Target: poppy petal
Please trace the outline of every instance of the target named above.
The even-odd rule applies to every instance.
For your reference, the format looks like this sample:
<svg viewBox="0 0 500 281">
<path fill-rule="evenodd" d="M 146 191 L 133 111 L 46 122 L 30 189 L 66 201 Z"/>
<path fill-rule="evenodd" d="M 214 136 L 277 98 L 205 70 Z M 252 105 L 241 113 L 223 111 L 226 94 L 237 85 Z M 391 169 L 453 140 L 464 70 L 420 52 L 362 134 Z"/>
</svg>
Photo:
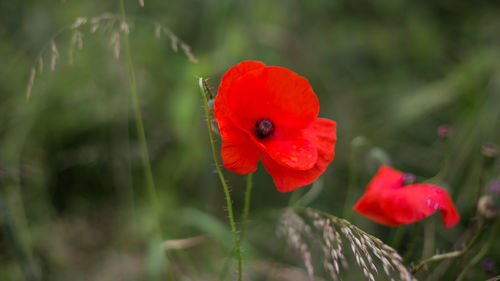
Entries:
<svg viewBox="0 0 500 281">
<path fill-rule="evenodd" d="M 251 140 L 248 135 L 237 127 L 233 125 L 234 126 L 225 126 L 221 128 L 221 135 L 223 135 L 223 141 L 221 151 L 222 158 L 224 167 L 236 173 L 243 174 L 247 174 L 253 172 L 257 169 L 257 163 L 260 158 L 260 151 L 256 145 Z"/>
<path fill-rule="evenodd" d="M 262 153 L 262 162 L 267 171 L 270 173 L 273 178 L 275 184 L 280 192 L 288 192 L 302 186 L 310 184 L 316 180 L 326 169 L 328 165 L 334 158 L 334 148 L 336 140 L 336 122 L 326 119 L 318 118 L 310 125 L 304 129 L 304 134 L 317 148 L 317 160 L 314 166 L 308 170 L 298 170 L 289 168 L 278 163 L 266 153 Z"/>
<path fill-rule="evenodd" d="M 222 97 L 226 93 L 227 93 L 234 82 L 235 81 L 246 73 L 253 70 L 265 67 L 264 63 L 257 61 L 243 61 L 238 64 L 230 68 L 223 76 L 218 91 L 218 96 Z"/>
<path fill-rule="evenodd" d="M 367 192 L 372 191 L 381 191 L 401 188 L 403 185 L 403 179 L 404 173 L 394 169 L 386 165 L 381 165 L 376 174 L 372 180 L 371 180 L 366 189 Z"/>
<path fill-rule="evenodd" d="M 257 163 L 260 158 L 260 151 L 256 145 L 252 141 L 246 132 L 237 127 L 227 116 L 228 111 L 224 105 L 222 96 L 219 93 L 215 99 L 214 112 L 218 125 L 222 140 L 221 154 L 224 167 L 234 172 L 241 174 L 247 174 L 253 172 L 257 169 Z"/>
<path fill-rule="evenodd" d="M 394 220 L 391 216 L 387 216 L 383 209 L 380 206 L 380 200 L 379 193 L 375 192 L 366 192 L 361 198 L 355 205 L 353 209 L 359 213 L 381 224 L 392 226 L 398 226 L 400 223 Z"/>
<path fill-rule="evenodd" d="M 255 143 L 270 157 L 279 164 L 293 169 L 302 170 L 307 170 L 312 168 L 317 161 L 318 155 L 317 149 L 313 142 L 301 135 L 295 135 L 293 136 L 283 136 L 267 138 L 261 141 L 258 138 L 252 137 Z"/>
<path fill-rule="evenodd" d="M 232 113 L 230 117 L 238 126 L 250 134 L 254 134 L 255 122 L 258 120 L 264 118 L 270 119 L 275 125 L 277 130 L 288 128 L 303 128 L 307 126 L 315 120 L 319 111 L 319 103 L 317 98 L 311 87 L 306 79 L 291 71 L 285 68 L 273 66 L 259 68 L 249 71 L 238 79 L 234 80 L 227 92 L 224 92 L 225 102 Z"/>
<path fill-rule="evenodd" d="M 380 206 L 387 216 L 402 224 L 415 222 L 428 216 L 438 210 L 440 211 L 445 227 L 450 227 L 456 224 L 460 218 L 456 209 L 447 191 L 437 186 L 428 184 L 412 184 L 397 190 L 387 191 L 380 194 Z"/>
</svg>

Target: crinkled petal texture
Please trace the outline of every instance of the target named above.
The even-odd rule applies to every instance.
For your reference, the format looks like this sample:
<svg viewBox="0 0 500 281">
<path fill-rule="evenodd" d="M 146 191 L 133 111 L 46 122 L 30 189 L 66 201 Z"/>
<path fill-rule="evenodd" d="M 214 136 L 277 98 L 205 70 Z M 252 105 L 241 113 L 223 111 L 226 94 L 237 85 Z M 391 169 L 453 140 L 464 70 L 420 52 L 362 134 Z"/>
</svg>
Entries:
<svg viewBox="0 0 500 281">
<path fill-rule="evenodd" d="M 257 163 L 261 156 L 264 166 L 272 176 L 279 191 L 286 192 L 311 183 L 324 171 L 329 163 L 333 160 L 336 137 L 336 125 L 334 121 L 318 118 L 319 104 L 317 97 L 306 79 L 285 68 L 273 66 L 265 66 L 262 62 L 250 61 L 245 61 L 233 67 L 224 74 L 214 105 L 214 114 L 218 123 L 222 139 L 222 158 L 225 167 L 237 173 L 246 174 L 255 171 L 257 167 Z M 263 137 L 256 134 L 257 126 L 262 119 L 272 122 L 273 132 Z"/>
<path fill-rule="evenodd" d="M 317 160 L 312 168 L 307 170 L 300 170 L 291 168 L 285 165 L 280 165 L 278 162 L 274 161 L 272 157 L 265 153 L 263 153 L 262 160 L 263 164 L 266 169 L 272 176 L 276 186 L 280 192 L 288 192 L 302 186 L 310 184 L 320 176 L 326 169 L 328 165 L 334 158 L 334 147 L 336 140 L 336 123 L 330 120 L 321 118 L 317 118 L 313 123 L 304 130 L 304 134 L 314 145 L 317 149 Z"/>
<path fill-rule="evenodd" d="M 386 166 L 382 166 L 369 184 L 364 195 L 356 204 L 354 208 L 357 212 L 382 224 L 393 226 L 415 222 L 424 218 L 439 210 L 445 227 L 450 227 L 456 224 L 460 218 L 458 213 L 447 191 L 438 186 L 427 184 L 413 184 L 404 186 L 403 181 L 403 173 Z"/>
</svg>

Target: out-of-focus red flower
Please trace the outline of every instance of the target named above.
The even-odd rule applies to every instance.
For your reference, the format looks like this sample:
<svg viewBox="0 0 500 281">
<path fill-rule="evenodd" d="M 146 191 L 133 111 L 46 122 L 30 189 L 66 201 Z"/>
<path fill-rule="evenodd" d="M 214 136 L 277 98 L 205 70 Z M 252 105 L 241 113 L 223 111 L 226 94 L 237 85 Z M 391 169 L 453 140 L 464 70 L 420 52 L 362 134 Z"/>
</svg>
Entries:
<svg viewBox="0 0 500 281">
<path fill-rule="evenodd" d="M 283 67 L 268 66 L 256 61 L 244 61 L 229 69 L 223 76 L 214 105 L 214 114 L 218 124 L 222 139 L 222 147 L 221 151 L 224 167 L 240 174 L 247 174 L 256 170 L 258 160 L 262 158 L 263 165 L 273 178 L 275 184 L 280 192 L 287 192 L 311 183 L 326 170 L 327 166 L 334 158 L 334 148 L 336 140 L 336 125 L 334 121 L 317 117 L 319 110 L 319 102 L 307 79 Z"/>
<path fill-rule="evenodd" d="M 401 172 L 385 165 L 380 167 L 374 178 L 369 183 L 364 194 L 354 207 L 355 211 L 384 225 L 393 226 L 415 222 L 428 216 L 438 210 L 440 211 L 445 227 L 450 227 L 456 224 L 460 218 L 458 213 L 447 191 L 438 186 L 430 184 L 411 184 L 405 185 L 406 176 Z"/>
</svg>

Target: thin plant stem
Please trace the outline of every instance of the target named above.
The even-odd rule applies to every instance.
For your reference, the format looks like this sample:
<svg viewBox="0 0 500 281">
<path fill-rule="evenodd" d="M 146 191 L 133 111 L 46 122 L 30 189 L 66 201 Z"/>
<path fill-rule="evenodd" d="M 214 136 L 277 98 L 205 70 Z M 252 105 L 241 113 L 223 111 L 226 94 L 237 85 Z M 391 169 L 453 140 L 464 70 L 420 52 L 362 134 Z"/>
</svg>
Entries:
<svg viewBox="0 0 500 281">
<path fill-rule="evenodd" d="M 200 280 L 200 277 L 198 271 L 196 267 L 193 263 L 191 259 L 188 255 L 184 250 L 185 249 L 181 249 L 177 251 L 175 251 L 175 252 L 180 259 L 182 259 L 188 270 L 191 274 L 192 275 L 190 279 L 196 281 Z"/>
<path fill-rule="evenodd" d="M 405 230 L 405 226 L 398 226 L 395 231 L 391 240 L 390 245 L 392 247 L 395 249 L 398 249 L 400 245 L 402 238 L 404 235 Z"/>
<path fill-rule="evenodd" d="M 455 247 L 457 247 L 464 244 L 472 246 L 478 239 L 484 230 L 484 225 L 485 221 L 484 218 L 480 218 L 474 227 L 469 227 L 465 233 L 460 237 L 462 238 L 457 239 L 458 243 L 455 243 Z M 443 259 L 434 269 L 432 273 L 427 280 L 432 281 L 438 280 L 447 270 L 452 264 L 449 259 Z M 463 264 L 465 263 L 465 254 L 472 248 L 470 247 L 463 253 L 458 257 L 462 257 L 458 263 L 458 268 L 463 268 Z M 469 237 L 473 237 L 469 239 Z"/>
<path fill-rule="evenodd" d="M 243 241 L 246 233 L 248 217 L 249 216 L 251 201 L 251 195 L 253 183 L 253 173 L 249 173 L 247 177 L 246 185 L 245 200 L 240 233 L 240 242 Z M 231 263 L 230 259 L 226 259 L 223 264 L 219 280 L 225 280 L 227 274 Z M 203 80 L 204 86 L 208 90 L 208 85 L 205 80 Z M 209 92 L 209 97 L 212 99 L 211 91 L 206 91 Z M 234 248 L 233 250 L 230 252 L 234 252 Z"/>
<path fill-rule="evenodd" d="M 426 258 L 432 255 L 432 252 L 434 248 L 435 244 L 435 234 L 436 222 L 434 217 L 431 217 L 426 223 L 425 221 L 424 230 L 424 242 L 422 252 L 422 259 Z"/>
<path fill-rule="evenodd" d="M 348 182 L 345 201 L 344 205 L 343 216 L 348 220 L 350 220 L 353 214 L 352 209 L 352 202 L 354 201 L 355 189 L 357 185 L 356 179 L 357 177 L 357 163 L 356 159 L 357 153 L 359 148 L 365 145 L 370 145 L 369 141 L 363 136 L 357 136 L 351 141 L 350 148 L 350 152 L 348 170 Z"/>
<path fill-rule="evenodd" d="M 35 271 L 29 251 L 24 247 L 23 247 L 19 232 L 13 221 L 9 212 L 7 204 L 3 200 L 3 195 L 4 194 L 0 193 L 0 221 L 2 221 L 2 226 L 6 239 L 13 248 L 14 252 L 18 259 L 26 281 L 35 281 L 39 279 L 35 273 Z"/>
<path fill-rule="evenodd" d="M 435 177 L 436 179 L 444 181 L 448 173 L 449 162 L 450 152 L 450 146 L 449 141 L 448 139 L 444 139 L 443 142 L 443 156 L 441 164 L 441 167 L 438 173 Z"/>
<path fill-rule="evenodd" d="M 351 217 L 352 211 L 352 204 L 351 204 L 354 191 L 356 184 L 356 148 L 354 140 L 351 143 L 351 147 L 349 160 L 348 171 L 348 184 L 346 194 L 346 198 L 344 206 L 343 215 L 348 221 Z"/>
<path fill-rule="evenodd" d="M 414 274 L 418 271 L 425 265 L 432 262 L 442 260 L 456 258 L 462 256 L 469 251 L 478 238 L 481 234 L 483 229 L 483 224 L 485 224 L 481 221 L 477 231 L 476 232 L 472 238 L 467 245 L 460 250 L 441 254 L 438 254 L 428 258 L 421 261 L 415 266 L 411 269 L 411 273 Z"/>
<path fill-rule="evenodd" d="M 414 248 L 417 243 L 419 230 L 419 223 L 414 223 L 413 225 L 412 236 L 409 244 L 403 256 L 403 260 L 407 260 L 413 253 Z"/>
<path fill-rule="evenodd" d="M 291 195 L 289 200 L 288 205 L 291 206 L 295 205 L 298 200 L 302 197 L 304 193 L 304 189 L 298 188 L 291 192 Z"/>
<path fill-rule="evenodd" d="M 125 31 L 124 36 L 124 44 L 129 76 L 129 82 L 136 126 L 142 156 L 142 160 L 148 193 L 149 199 L 153 207 L 156 219 L 156 228 L 161 238 L 163 238 L 161 224 L 159 203 L 158 205 L 156 188 L 151 167 L 149 155 L 142 116 L 137 90 L 136 80 L 132 57 L 130 48 L 130 44 L 128 35 Z M 124 0 L 120 0 L 120 9 L 122 21 L 126 23 L 126 13 L 124 4 Z"/>
<path fill-rule="evenodd" d="M 476 195 L 474 203 L 475 213 L 476 217 L 478 214 L 478 204 L 479 200 L 481 197 L 483 192 L 483 188 L 487 172 L 488 168 L 485 162 L 487 161 L 485 160 L 483 160 L 483 162 L 481 166 L 481 169 L 479 177 L 477 191 L 476 190 Z"/>
<path fill-rule="evenodd" d="M 462 281 L 467 275 L 470 270 L 486 256 L 491 249 L 497 237 L 499 228 L 500 228 L 500 216 L 498 216 L 492 228 L 489 236 L 487 241 L 480 250 L 465 267 L 459 275 L 456 280 L 457 281 Z"/>
<path fill-rule="evenodd" d="M 253 173 L 250 173 L 247 177 L 246 186 L 245 199 L 243 217 L 241 226 L 240 237 L 240 241 L 243 241 L 244 238 L 246 233 L 247 226 L 247 222 L 249 214 L 251 201 L 251 196 L 253 181 Z"/>
<path fill-rule="evenodd" d="M 155 218 L 155 231 L 159 236 L 160 240 L 165 238 L 163 232 L 161 225 L 160 207 L 157 198 L 157 193 L 151 166 L 144 127 L 137 89 L 136 80 L 131 51 L 128 33 L 124 31 L 124 38 L 125 52 L 129 76 L 129 83 L 136 127 L 142 158 L 142 162 L 146 181 L 147 191 L 150 203 L 153 205 L 153 210 Z M 124 2 L 124 0 L 120 0 L 120 9 L 121 19 L 125 24 L 126 20 L 126 12 Z M 173 271 L 167 271 L 167 274 L 169 274 L 170 280 L 176 280 Z M 169 254 L 165 251 L 165 255 L 168 259 Z"/>
<path fill-rule="evenodd" d="M 205 108 L 208 128 L 213 156 L 216 166 L 217 172 L 219 176 L 225 194 L 229 219 L 235 245 L 238 262 L 238 281 L 242 281 L 242 261 L 241 254 L 240 243 L 236 229 L 233 212 L 232 205 L 232 201 L 230 195 L 229 189 L 221 169 L 217 153 L 217 149 L 215 145 L 215 141 L 212 129 L 210 111 L 207 98 L 205 92 L 205 88 L 203 82 L 203 78 L 199 77 L 199 85 Z"/>
<path fill-rule="evenodd" d="M 432 177 L 424 181 L 424 183 L 433 183 L 437 181 L 440 182 L 445 181 L 446 177 L 447 177 L 449 168 L 450 148 L 450 144 L 448 139 L 442 139 L 442 159 L 440 165 L 439 171 Z"/>
<path fill-rule="evenodd" d="M 292 206 L 307 206 L 319 195 L 323 188 L 323 181 L 321 177 L 320 176 L 312 185 L 312 186 L 306 193 L 296 200 L 294 202 Z"/>
</svg>

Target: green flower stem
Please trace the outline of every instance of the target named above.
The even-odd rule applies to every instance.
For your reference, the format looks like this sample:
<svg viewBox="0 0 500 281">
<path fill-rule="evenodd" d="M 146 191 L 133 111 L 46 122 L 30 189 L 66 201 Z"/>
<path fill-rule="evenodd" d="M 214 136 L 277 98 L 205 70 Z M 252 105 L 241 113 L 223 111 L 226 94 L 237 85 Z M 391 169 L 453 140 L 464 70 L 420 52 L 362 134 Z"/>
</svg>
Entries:
<svg viewBox="0 0 500 281">
<path fill-rule="evenodd" d="M 472 259 L 463 270 L 459 275 L 456 280 L 456 281 L 460 281 L 464 280 L 470 270 L 486 256 L 491 249 L 497 237 L 499 228 L 500 228 L 500 215 L 496 220 L 495 224 L 493 226 L 487 241 L 480 250 Z"/>
<path fill-rule="evenodd" d="M 437 179 L 444 181 L 448 174 L 449 165 L 450 151 L 450 147 L 449 140 L 444 138 L 443 143 L 443 156 L 441 164 L 441 167 L 438 173 L 435 177 Z"/>
<path fill-rule="evenodd" d="M 292 207 L 295 206 L 308 206 L 321 192 L 323 188 L 323 181 L 321 177 L 314 182 L 309 190 L 303 195 L 299 198 L 297 200 L 293 201 Z"/>
<path fill-rule="evenodd" d="M 409 242 L 407 247 L 403 255 L 403 260 L 407 260 L 412 255 L 416 245 L 419 237 L 419 222 L 415 222 L 413 225 L 412 235 Z"/>
<path fill-rule="evenodd" d="M 8 243 L 12 248 L 16 256 L 19 261 L 22 273 L 24 274 L 25 280 L 30 281 L 34 281 L 39 280 L 35 271 L 35 267 L 32 260 L 30 251 L 24 246 L 21 240 L 21 236 L 18 229 L 15 225 L 14 221 L 9 212 L 8 205 L 3 199 L 3 193 L 0 193 L 0 219 L 2 228 L 5 238 Z"/>
<path fill-rule="evenodd" d="M 435 246 L 435 236 L 436 220 L 435 222 L 436 217 L 432 217 L 425 222 L 424 229 L 424 242 L 422 252 L 422 259 L 426 258 L 430 256 L 431 256 Z"/>
<path fill-rule="evenodd" d="M 411 269 L 411 273 L 414 274 L 418 271 L 425 265 L 428 263 L 441 260 L 456 258 L 462 256 L 470 250 L 470 249 L 477 240 L 478 238 L 481 234 L 483 230 L 483 227 L 484 223 L 482 220 L 479 224 L 478 230 L 476 232 L 473 237 L 466 246 L 462 249 L 458 251 L 455 251 L 447 253 L 435 255 L 433 256 L 423 260 Z"/>
<path fill-rule="evenodd" d="M 250 173 L 247 177 L 246 187 L 245 200 L 243 217 L 241 226 L 240 237 L 240 241 L 242 241 L 243 240 L 246 233 L 248 216 L 249 215 L 251 200 L 251 194 L 253 182 L 253 173 Z"/>
<path fill-rule="evenodd" d="M 477 217 L 479 211 L 478 206 L 479 199 L 481 198 L 486 177 L 488 169 L 488 168 L 485 162 L 487 161 L 485 160 L 483 160 L 483 162 L 481 166 L 481 169 L 479 177 L 475 200 L 474 202 L 475 214 Z"/>
<path fill-rule="evenodd" d="M 128 35 L 125 31 L 124 36 L 125 51 L 129 75 L 129 82 L 136 126 L 142 157 L 143 166 L 145 175 L 149 199 L 154 209 L 156 220 L 156 228 L 162 239 L 163 238 L 161 224 L 159 206 L 157 199 L 157 194 L 150 161 L 147 145 L 143 121 L 139 101 L 137 90 L 135 74 L 130 47 L 130 44 Z M 126 22 L 126 13 L 124 4 L 124 0 L 120 0 L 121 21 Z"/>
<path fill-rule="evenodd" d="M 205 109 L 206 113 L 207 123 L 213 155 L 214 160 L 216 165 L 217 172 L 224 190 L 225 195 L 227 204 L 227 208 L 232 232 L 235 245 L 238 262 L 238 281 L 242 281 L 242 262 L 240 244 L 236 229 L 233 212 L 231 199 L 228 186 L 221 170 L 216 148 L 214 136 L 212 130 L 210 111 L 207 98 L 205 92 L 203 78 L 199 77 L 199 85 L 204 104 Z"/>
<path fill-rule="evenodd" d="M 348 184 L 346 194 L 346 199 L 345 199 L 343 215 L 347 220 L 351 219 L 352 215 L 352 205 L 351 203 L 353 200 L 356 184 L 356 151 L 357 147 L 354 141 L 351 142 L 351 147 L 349 160 L 348 171 Z"/>
<path fill-rule="evenodd" d="M 401 243 L 401 241 L 404 235 L 405 230 L 405 226 L 398 226 L 395 230 L 392 237 L 391 241 L 389 245 L 395 249 L 398 249 Z"/>
<path fill-rule="evenodd" d="M 350 146 L 350 152 L 348 168 L 348 183 L 346 192 L 346 196 L 344 204 L 343 216 L 348 220 L 352 219 L 353 210 L 352 212 L 354 197 L 356 193 L 357 181 L 356 182 L 357 174 L 357 163 L 356 159 L 358 151 L 360 148 L 366 145 L 370 145 L 370 143 L 365 137 L 361 136 L 357 136 L 351 141 Z"/>
</svg>

